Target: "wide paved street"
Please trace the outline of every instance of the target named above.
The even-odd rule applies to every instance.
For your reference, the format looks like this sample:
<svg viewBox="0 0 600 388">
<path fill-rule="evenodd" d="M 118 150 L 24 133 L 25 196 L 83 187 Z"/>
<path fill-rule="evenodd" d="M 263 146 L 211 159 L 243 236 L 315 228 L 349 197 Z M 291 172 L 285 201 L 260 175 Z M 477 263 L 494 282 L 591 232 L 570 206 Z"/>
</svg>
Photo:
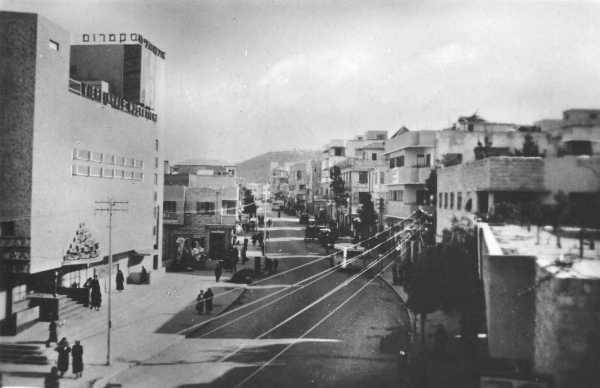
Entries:
<svg viewBox="0 0 600 388">
<path fill-rule="evenodd" d="M 261 282 L 256 282 L 256 287 L 248 289 L 230 310 L 235 309 L 188 333 L 187 337 L 154 356 L 144 360 L 110 380 L 126 386 L 192 387 L 196 386 L 227 387 L 241 386 L 250 387 L 312 386 L 327 387 L 401 387 L 395 355 L 406 343 L 407 316 L 396 294 L 372 271 L 360 276 L 357 272 L 331 271 L 316 276 L 330 267 L 328 260 L 317 260 L 314 255 L 324 255 L 324 250 L 317 242 L 303 242 L 304 227 L 294 218 L 277 219 L 275 214 L 273 231 L 267 245 L 267 254 L 281 258 L 278 272 L 282 274 Z M 288 270 L 312 261 L 313 263 L 292 271 Z"/>
</svg>

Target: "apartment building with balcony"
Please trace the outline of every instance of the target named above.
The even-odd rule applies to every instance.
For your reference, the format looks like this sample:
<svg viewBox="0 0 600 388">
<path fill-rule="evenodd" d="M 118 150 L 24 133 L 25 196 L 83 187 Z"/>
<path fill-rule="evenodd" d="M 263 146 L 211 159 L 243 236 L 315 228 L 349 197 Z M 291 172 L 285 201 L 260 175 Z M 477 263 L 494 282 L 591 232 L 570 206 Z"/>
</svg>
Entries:
<svg viewBox="0 0 600 388">
<path fill-rule="evenodd" d="M 71 45 L 71 33 L 35 13 L 4 12 L 0 13 L 0 28 L 5 54 L 0 59 L 0 115 L 4 118 L 0 122 L 0 247 L 0 320 L 7 331 L 14 332 L 24 321 L 37 319 L 36 308 L 28 297 L 29 292 L 49 292 L 52 284 L 58 284 L 59 292 L 75 283 L 81 285 L 95 273 L 102 279 L 107 275 L 109 238 L 106 213 L 95 211 L 108 205 L 96 201 L 123 201 L 127 211 L 114 214 L 112 232 L 112 252 L 115 265 L 127 273 L 143 266 L 149 271 L 161 271 L 163 166 L 162 158 L 160 97 L 162 91 L 160 80 L 165 60 L 137 41 L 109 44 L 89 44 L 77 55 L 79 45 Z M 143 82 L 129 85 L 127 98 L 110 80 L 106 70 L 124 77 L 141 77 L 142 68 L 147 69 Z M 106 51 L 128 52 L 131 60 L 124 70 L 121 55 L 107 56 Z M 151 86 L 153 90 L 153 99 L 142 98 Z"/>
<path fill-rule="evenodd" d="M 386 142 L 384 155 L 388 168 L 384 179 L 387 195 L 384 218 L 393 219 L 401 219 L 409 216 L 420 206 L 429 206 L 430 199 L 425 190 L 425 183 L 431 172 L 435 156 L 436 132 L 431 130 L 411 131 L 406 128 L 401 128 Z"/>
<path fill-rule="evenodd" d="M 181 259 L 181 244 L 187 244 L 191 248 L 201 248 L 211 259 L 223 259 L 231 247 L 232 239 L 240 204 L 240 190 L 235 174 L 235 166 L 221 161 L 214 165 L 214 161 L 197 162 L 191 163 L 176 164 L 173 168 L 173 173 L 164 176 L 164 199 L 163 206 L 164 212 L 163 219 L 164 229 L 163 256 L 169 260 L 177 262 Z"/>
</svg>

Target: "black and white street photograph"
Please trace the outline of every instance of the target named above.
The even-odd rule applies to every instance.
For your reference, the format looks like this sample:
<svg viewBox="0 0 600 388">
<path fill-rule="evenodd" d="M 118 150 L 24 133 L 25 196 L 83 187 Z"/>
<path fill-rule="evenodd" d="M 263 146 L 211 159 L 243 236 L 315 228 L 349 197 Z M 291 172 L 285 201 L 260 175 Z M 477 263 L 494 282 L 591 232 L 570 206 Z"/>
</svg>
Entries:
<svg viewBox="0 0 600 388">
<path fill-rule="evenodd" d="M 0 0 L 0 387 L 19 388 L 600 388 L 600 0 Z"/>
</svg>

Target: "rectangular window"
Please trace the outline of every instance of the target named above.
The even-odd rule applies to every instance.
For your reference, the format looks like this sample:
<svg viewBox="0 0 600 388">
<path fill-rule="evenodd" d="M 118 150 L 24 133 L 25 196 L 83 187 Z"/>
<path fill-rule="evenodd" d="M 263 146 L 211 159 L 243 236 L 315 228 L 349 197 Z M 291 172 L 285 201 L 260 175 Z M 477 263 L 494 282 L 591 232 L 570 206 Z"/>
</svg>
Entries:
<svg viewBox="0 0 600 388">
<path fill-rule="evenodd" d="M 72 175 L 75 176 L 89 176 L 89 168 L 88 166 L 80 165 L 73 165 L 72 168 Z"/>
<path fill-rule="evenodd" d="M 444 208 L 448 208 L 448 193 L 446 193 L 448 192 L 444 193 Z"/>
<path fill-rule="evenodd" d="M 158 185 L 158 175 L 156 172 L 154 175 L 154 184 L 157 185 Z"/>
<path fill-rule="evenodd" d="M 132 171 L 125 171 L 125 179 L 129 180 L 133 180 L 134 178 L 134 172 Z"/>
<path fill-rule="evenodd" d="M 155 164 L 154 166 L 155 168 L 159 168 L 159 159 L 160 158 L 156 157 L 153 159 L 155 160 Z"/>
<path fill-rule="evenodd" d="M 134 159 L 132 158 L 125 158 L 125 166 L 128 167 L 134 167 L 135 163 Z"/>
<path fill-rule="evenodd" d="M 426 157 L 425 164 L 426 162 L 426 167 L 430 167 L 431 165 L 431 154 L 427 154 Z"/>
<path fill-rule="evenodd" d="M 109 168 L 105 167 L 103 168 L 102 169 L 102 176 L 106 178 L 113 178 L 114 176 L 114 170 L 113 168 Z"/>
<path fill-rule="evenodd" d="M 104 163 L 110 165 L 114 165 L 115 163 L 115 159 L 116 159 L 115 155 L 111 154 L 105 154 L 104 157 Z"/>
<path fill-rule="evenodd" d="M 50 39 L 48 43 L 48 47 L 53 50 L 58 51 L 59 51 L 60 44 L 57 42 L 51 39 Z"/>
<path fill-rule="evenodd" d="M 297 171 L 296 174 L 296 178 L 297 180 L 301 180 L 302 178 L 302 171 Z"/>
<path fill-rule="evenodd" d="M 368 182 L 368 172 L 359 171 L 359 184 L 367 184 Z"/>
<path fill-rule="evenodd" d="M 123 179 L 124 177 L 124 170 L 120 169 L 114 169 L 114 177 L 119 179 Z"/>
<path fill-rule="evenodd" d="M 78 149 L 74 149 L 74 154 L 73 156 L 75 160 L 84 160 L 89 161 L 90 159 L 90 151 Z"/>
<path fill-rule="evenodd" d="M 120 156 L 116 158 L 116 164 L 119 166 L 125 166 L 125 158 L 121 156 Z"/>
<path fill-rule="evenodd" d="M 143 160 L 134 160 L 134 167 L 137 168 L 143 168 Z"/>
<path fill-rule="evenodd" d="M 417 163 L 416 167 L 421 168 L 426 166 L 425 163 L 425 155 L 423 154 L 418 154 L 417 157 Z"/>
<path fill-rule="evenodd" d="M 92 152 L 91 155 L 90 160 L 95 162 L 102 163 L 103 161 L 103 154 L 99 152 Z"/>
<path fill-rule="evenodd" d="M 440 208 L 442 208 L 443 202 L 443 194 L 441 193 L 439 193 L 438 206 Z"/>
<path fill-rule="evenodd" d="M 141 172 L 135 172 L 134 175 L 134 179 L 138 181 L 143 181 L 144 174 Z"/>
<path fill-rule="evenodd" d="M 89 176 L 96 177 L 101 177 L 102 175 L 102 168 L 98 166 L 91 166 L 89 170 Z"/>
<path fill-rule="evenodd" d="M 385 178 L 385 173 L 384 171 L 380 171 L 379 173 L 380 177 L 379 182 L 380 184 L 384 184 Z"/>
<path fill-rule="evenodd" d="M 197 202 L 196 205 L 196 210 L 197 214 L 204 215 L 215 215 L 215 203 L 213 202 Z"/>
<path fill-rule="evenodd" d="M 390 168 L 394 168 L 396 167 L 395 164 L 396 159 L 394 158 L 390 158 L 389 161 L 389 166 Z"/>
<path fill-rule="evenodd" d="M 176 211 L 176 201 L 164 201 L 163 204 L 163 211 L 166 213 L 175 213 Z"/>
<path fill-rule="evenodd" d="M 231 215 L 235 215 L 236 213 L 236 201 L 223 200 L 222 202 L 223 214 Z"/>
<path fill-rule="evenodd" d="M 454 192 L 451 192 L 450 195 L 450 209 L 453 209 L 454 207 Z"/>
<path fill-rule="evenodd" d="M 155 151 L 157 151 L 158 153 L 159 149 L 159 140 L 157 139 L 155 139 Z"/>
<path fill-rule="evenodd" d="M 15 222 L 13 221 L 7 221 L 3 222 L 0 222 L 0 236 L 6 237 L 7 236 L 14 236 L 16 235 L 15 226 Z"/>
<path fill-rule="evenodd" d="M 156 203 L 158 200 L 158 192 L 155 191 L 153 194 L 153 198 Z"/>
<path fill-rule="evenodd" d="M 304 190 L 306 189 L 306 185 L 304 184 L 300 185 L 299 186 L 299 190 Z"/>
<path fill-rule="evenodd" d="M 403 167 L 405 163 L 405 159 L 404 155 L 403 155 L 396 158 L 396 166 L 399 167 Z"/>
<path fill-rule="evenodd" d="M 372 153 L 371 158 L 371 160 L 376 161 L 377 159 L 377 153 Z"/>
<path fill-rule="evenodd" d="M 461 210 L 462 206 L 462 192 L 457 192 L 457 210 Z"/>
</svg>

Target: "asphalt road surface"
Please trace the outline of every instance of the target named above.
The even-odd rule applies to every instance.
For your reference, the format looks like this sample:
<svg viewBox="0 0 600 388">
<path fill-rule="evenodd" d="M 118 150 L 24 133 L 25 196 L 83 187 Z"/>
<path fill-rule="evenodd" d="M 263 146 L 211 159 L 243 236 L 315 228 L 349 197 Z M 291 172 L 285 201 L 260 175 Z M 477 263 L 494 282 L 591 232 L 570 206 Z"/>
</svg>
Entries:
<svg viewBox="0 0 600 388">
<path fill-rule="evenodd" d="M 189 333 L 185 339 L 118 376 L 114 381 L 129 386 L 222 387 L 392 387 L 402 387 L 403 379 L 397 367 L 397 352 L 406 346 L 408 321 L 407 314 L 395 293 L 376 275 L 378 268 L 359 276 L 357 271 L 330 271 L 320 276 L 316 275 L 330 267 L 328 259 L 316 262 L 256 284 L 256 288 L 250 288 L 232 309 L 237 309 Z M 303 226 L 293 219 L 278 220 L 275 213 L 273 231 L 267 245 L 267 254 L 280 255 L 279 273 L 315 260 L 314 254 L 324 254 L 324 249 L 316 242 L 305 242 L 300 239 L 304 235 Z M 297 283 L 314 275 L 312 279 L 298 285 Z"/>
</svg>

